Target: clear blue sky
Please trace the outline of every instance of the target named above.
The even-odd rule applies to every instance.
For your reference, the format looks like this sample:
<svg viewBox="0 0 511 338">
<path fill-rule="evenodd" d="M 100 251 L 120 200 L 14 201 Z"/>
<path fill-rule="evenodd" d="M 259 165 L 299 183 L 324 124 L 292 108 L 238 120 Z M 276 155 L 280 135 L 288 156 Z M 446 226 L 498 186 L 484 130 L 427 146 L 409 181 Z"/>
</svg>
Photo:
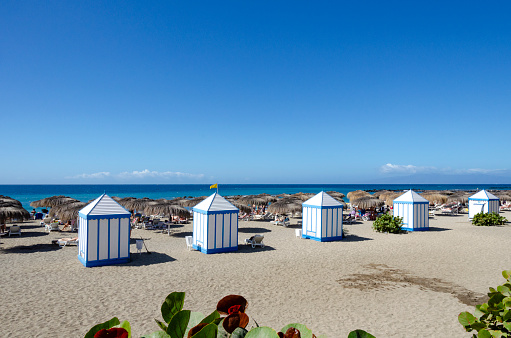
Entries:
<svg viewBox="0 0 511 338">
<path fill-rule="evenodd" d="M 401 175 L 508 175 L 511 168 L 510 144 L 511 100 L 511 4 L 508 0 L 485 3 L 474 1 L 375 1 L 371 2 L 237 1 L 1 1 L 0 6 L 0 125 L 2 137 L 0 183 L 364 183 Z"/>
</svg>

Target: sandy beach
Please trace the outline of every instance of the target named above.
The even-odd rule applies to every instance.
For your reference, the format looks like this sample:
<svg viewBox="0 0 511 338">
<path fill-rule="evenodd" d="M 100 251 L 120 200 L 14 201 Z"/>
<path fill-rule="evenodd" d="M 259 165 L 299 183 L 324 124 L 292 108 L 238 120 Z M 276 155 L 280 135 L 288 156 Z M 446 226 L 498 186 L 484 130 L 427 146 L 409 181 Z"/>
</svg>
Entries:
<svg viewBox="0 0 511 338">
<path fill-rule="evenodd" d="M 349 235 L 342 241 L 325 243 L 295 238 L 296 219 L 291 219 L 292 226 L 286 228 L 263 221 L 239 222 L 239 251 L 234 253 L 207 255 L 186 249 L 184 236 L 191 235 L 192 223 L 175 227 L 174 236 L 150 230 L 133 229 L 132 239 L 143 237 L 150 253 L 136 254 L 134 239 L 131 244 L 132 262 L 123 265 L 86 268 L 77 260 L 77 246 L 60 248 L 50 243 L 54 239 L 73 236 L 70 232 L 53 232 L 49 234 L 35 221 L 22 223 L 22 237 L 0 238 L 0 254 L 1 314 L 0 337 L 38 336 L 45 337 L 81 337 L 94 325 L 116 316 L 131 323 L 133 336 L 137 337 L 158 330 L 153 318 L 161 319 L 160 306 L 166 296 L 173 291 L 186 291 L 185 309 L 207 313 L 213 311 L 218 300 L 227 294 L 241 294 L 249 300 L 247 314 L 261 325 L 279 329 L 290 322 L 304 323 L 317 334 L 326 334 L 329 338 L 346 337 L 351 330 L 363 329 L 379 337 L 469 337 L 457 320 L 460 311 L 473 311 L 474 305 L 482 302 L 489 287 L 503 284 L 501 271 L 511 268 L 508 259 L 511 255 L 511 226 L 477 227 L 470 224 L 465 213 L 457 216 L 438 216 L 430 220 L 430 231 L 393 235 L 373 232 L 369 221 L 344 226 Z M 253 234 L 264 234 L 265 248 L 251 248 L 242 242 Z M 511 220 L 511 212 L 503 212 L 503 216 Z"/>
</svg>

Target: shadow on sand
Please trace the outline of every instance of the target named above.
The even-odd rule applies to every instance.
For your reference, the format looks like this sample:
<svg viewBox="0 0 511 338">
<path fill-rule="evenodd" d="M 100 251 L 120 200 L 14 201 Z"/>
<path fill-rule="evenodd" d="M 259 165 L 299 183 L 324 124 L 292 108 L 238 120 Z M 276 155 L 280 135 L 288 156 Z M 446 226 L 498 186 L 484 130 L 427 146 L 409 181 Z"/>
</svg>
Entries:
<svg viewBox="0 0 511 338">
<path fill-rule="evenodd" d="M 347 242 L 359 242 L 364 241 L 373 240 L 372 238 L 368 238 L 351 234 L 346 234 L 344 238 L 340 241 Z"/>
<path fill-rule="evenodd" d="M 233 252 L 231 252 L 235 254 L 238 253 L 242 254 L 255 253 L 265 251 L 271 251 L 275 250 L 273 247 L 265 245 L 264 248 L 259 246 L 257 246 L 254 248 L 251 247 L 253 246 L 246 244 L 241 244 L 243 245 L 238 245 L 238 251 Z"/>
<path fill-rule="evenodd" d="M 58 245 L 52 244 L 33 244 L 35 245 L 16 246 L 4 249 L 0 249 L 0 251 L 4 252 L 5 253 L 25 253 L 46 252 L 53 251 L 61 249 L 62 248 Z"/>
<path fill-rule="evenodd" d="M 241 227 L 237 229 L 239 233 L 264 233 L 271 232 L 271 230 L 265 228 L 255 227 Z"/>
<path fill-rule="evenodd" d="M 141 254 L 137 253 L 131 253 L 130 258 L 132 260 L 128 263 L 119 265 L 120 266 L 144 266 L 158 264 L 166 263 L 170 262 L 175 261 L 175 258 L 163 253 L 156 252 L 152 252 L 148 253 L 144 250 Z"/>
</svg>

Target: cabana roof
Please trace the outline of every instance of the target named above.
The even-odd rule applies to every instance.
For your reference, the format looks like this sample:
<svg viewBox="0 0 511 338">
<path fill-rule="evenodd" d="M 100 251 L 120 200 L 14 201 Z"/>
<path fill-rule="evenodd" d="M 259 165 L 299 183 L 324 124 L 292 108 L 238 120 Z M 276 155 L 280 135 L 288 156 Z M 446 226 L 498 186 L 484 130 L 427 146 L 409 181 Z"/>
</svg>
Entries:
<svg viewBox="0 0 511 338">
<path fill-rule="evenodd" d="M 404 202 L 411 203 L 429 203 L 429 201 L 412 190 L 410 190 L 393 200 L 394 203 Z"/>
<path fill-rule="evenodd" d="M 469 197 L 469 199 L 474 200 L 498 200 L 500 199 L 496 196 L 490 193 L 485 190 L 482 190 Z"/>
<path fill-rule="evenodd" d="M 79 214 L 86 216 L 116 215 L 131 215 L 131 213 L 125 209 L 118 203 L 109 196 L 105 194 L 103 194 L 92 202 L 79 211 Z"/>
<path fill-rule="evenodd" d="M 343 207 L 343 205 L 332 197 L 323 191 L 321 191 L 321 192 L 309 199 L 302 203 L 303 206 L 328 207 Z"/>
<path fill-rule="evenodd" d="M 192 209 L 195 211 L 210 212 L 227 211 L 239 211 L 239 209 L 237 208 L 219 194 L 215 192 L 215 193 L 204 200 L 198 204 Z"/>
</svg>

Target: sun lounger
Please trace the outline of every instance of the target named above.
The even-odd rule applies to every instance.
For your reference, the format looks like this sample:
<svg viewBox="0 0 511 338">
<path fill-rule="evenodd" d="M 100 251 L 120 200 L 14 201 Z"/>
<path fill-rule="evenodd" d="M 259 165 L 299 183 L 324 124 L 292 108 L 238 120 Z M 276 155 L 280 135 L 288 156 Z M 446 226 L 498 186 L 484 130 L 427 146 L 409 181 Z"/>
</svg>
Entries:
<svg viewBox="0 0 511 338">
<path fill-rule="evenodd" d="M 20 226 L 16 225 L 12 225 L 9 229 L 9 238 L 12 235 L 17 235 L 21 236 L 21 230 Z"/>
<path fill-rule="evenodd" d="M 251 245 L 253 249 L 254 248 L 257 246 L 262 246 L 260 247 L 264 248 L 264 244 L 263 239 L 264 239 L 264 235 L 255 235 L 247 239 L 245 239 L 245 243 Z"/>
<path fill-rule="evenodd" d="M 49 232 L 54 231 L 60 231 L 59 224 L 58 222 L 54 222 L 49 224 L 48 224 L 45 226 L 47 231 Z"/>
<path fill-rule="evenodd" d="M 64 247 L 68 245 L 78 245 L 78 237 L 74 237 L 76 238 L 64 238 L 58 239 L 53 241 L 54 244 L 58 244 L 60 247 Z"/>
</svg>

